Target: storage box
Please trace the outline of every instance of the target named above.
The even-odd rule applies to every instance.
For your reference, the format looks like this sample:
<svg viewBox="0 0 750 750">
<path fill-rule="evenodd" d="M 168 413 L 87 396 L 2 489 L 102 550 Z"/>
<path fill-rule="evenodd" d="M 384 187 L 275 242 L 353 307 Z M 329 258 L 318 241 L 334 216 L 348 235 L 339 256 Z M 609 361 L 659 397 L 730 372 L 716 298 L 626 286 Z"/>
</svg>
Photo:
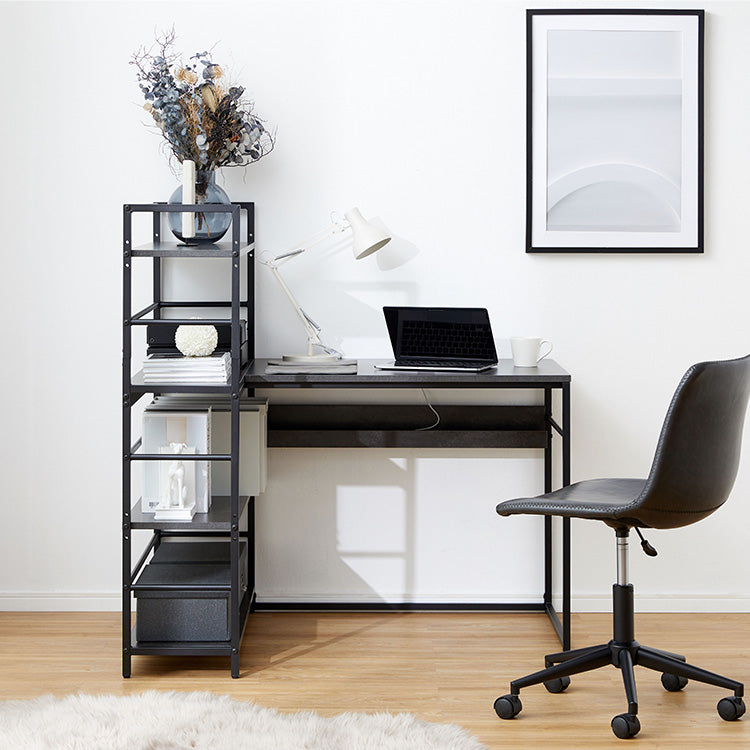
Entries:
<svg viewBox="0 0 750 750">
<path fill-rule="evenodd" d="M 257 496 L 265 491 L 267 476 L 267 420 L 268 400 L 264 398 L 243 398 L 240 403 L 240 474 L 239 491 L 240 495 Z M 161 411 L 196 409 L 211 409 L 211 451 L 217 454 L 231 454 L 230 409 L 229 400 L 190 394 L 165 394 L 155 398 L 147 408 L 149 413 Z M 230 465 L 228 461 L 212 462 L 210 482 L 212 495 L 230 495 Z"/>
<path fill-rule="evenodd" d="M 160 506 L 167 507 L 164 495 L 167 472 L 171 463 L 179 459 L 175 456 L 168 457 L 170 444 L 182 444 L 188 446 L 186 453 L 206 454 L 211 452 L 211 421 L 210 406 L 202 410 L 160 412 L 144 411 L 142 418 L 142 451 L 147 454 L 165 453 L 164 460 L 146 462 L 144 469 L 144 479 L 142 508 L 143 512 L 153 512 Z M 192 461 L 185 468 L 185 488 L 187 492 L 187 506 L 192 501 L 195 505 L 195 512 L 204 513 L 209 510 L 211 503 L 211 463 L 207 461 Z"/>
<path fill-rule="evenodd" d="M 173 323 L 147 324 L 147 355 L 173 352 L 177 354 L 178 350 L 175 344 L 175 333 L 179 324 Z M 215 352 L 231 352 L 231 321 L 226 321 L 213 326 L 217 329 L 218 340 Z M 247 320 L 240 319 L 240 360 L 242 366 L 248 362 L 248 345 Z"/>
<path fill-rule="evenodd" d="M 181 642 L 226 641 L 230 639 L 230 586 L 229 542 L 163 542 L 156 551 L 150 563 L 145 566 L 134 587 L 136 602 L 136 640 L 146 642 Z M 241 598 L 247 587 L 247 542 L 240 542 L 239 580 Z M 206 586 L 202 591 L 180 591 L 138 590 L 138 586 L 143 584 L 180 586 L 195 585 Z"/>
<path fill-rule="evenodd" d="M 239 494 L 257 497 L 265 491 L 267 478 L 267 402 L 264 398 L 263 402 L 253 403 L 242 403 L 240 413 Z M 230 412 L 213 408 L 212 413 L 212 434 L 214 438 L 213 449 L 218 453 L 231 453 Z M 213 467 L 212 480 L 212 491 L 217 495 L 230 495 L 230 462 L 218 463 Z"/>
</svg>

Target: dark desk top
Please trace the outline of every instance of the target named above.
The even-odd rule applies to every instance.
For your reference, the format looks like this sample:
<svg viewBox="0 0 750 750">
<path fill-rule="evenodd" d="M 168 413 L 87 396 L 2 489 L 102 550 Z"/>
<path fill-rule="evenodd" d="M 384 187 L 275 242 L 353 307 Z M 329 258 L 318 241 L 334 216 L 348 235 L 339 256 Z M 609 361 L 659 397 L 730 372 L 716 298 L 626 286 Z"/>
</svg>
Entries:
<svg viewBox="0 0 750 750">
<path fill-rule="evenodd" d="M 358 360 L 358 373 L 313 374 L 309 373 L 265 374 L 267 359 L 256 359 L 245 377 L 245 386 L 253 388 L 296 387 L 327 388 L 496 388 L 537 388 L 545 386 L 558 387 L 571 381 L 571 376 L 553 360 L 543 359 L 536 368 L 516 368 L 510 359 L 501 360 L 495 368 L 478 373 L 379 370 L 374 367 L 376 363 L 389 361 L 385 359 L 370 359 Z"/>
</svg>

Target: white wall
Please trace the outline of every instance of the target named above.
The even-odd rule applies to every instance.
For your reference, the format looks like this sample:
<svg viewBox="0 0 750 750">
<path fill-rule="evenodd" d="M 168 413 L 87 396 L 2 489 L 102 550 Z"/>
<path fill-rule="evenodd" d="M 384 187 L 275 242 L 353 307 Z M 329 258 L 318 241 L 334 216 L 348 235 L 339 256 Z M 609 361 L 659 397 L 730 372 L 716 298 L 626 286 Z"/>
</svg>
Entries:
<svg viewBox="0 0 750 750">
<path fill-rule="evenodd" d="M 330 337 L 351 356 L 386 356 L 390 353 L 379 307 L 394 303 L 488 306 L 503 351 L 511 334 L 537 334 L 555 341 L 555 358 L 573 374 L 573 477 L 646 474 L 667 402 L 684 369 L 696 360 L 739 356 L 748 352 L 747 174 L 750 170 L 746 68 L 740 62 L 750 27 L 750 3 L 707 1 L 706 80 L 706 254 L 699 256 L 529 256 L 524 253 L 525 130 L 525 6 L 522 2 L 418 0 L 270 0 L 235 3 L 0 3 L 0 52 L 5 83 L 0 121 L 3 356 L 0 509 L 0 607 L 8 609 L 117 609 L 120 574 L 120 260 L 122 203 L 165 200 L 175 185 L 158 137 L 147 128 L 129 56 L 174 22 L 180 50 L 188 54 L 217 43 L 216 59 L 229 68 L 279 135 L 275 152 L 246 171 L 224 170 L 224 186 L 233 198 L 256 201 L 259 248 L 279 251 L 324 226 L 330 211 L 354 206 L 386 223 L 396 238 L 390 249 L 414 256 L 408 264 L 384 271 L 373 258 L 354 265 L 346 252 L 323 252 L 288 267 L 287 279 Z M 438 452 L 273 450 L 269 490 L 259 501 L 259 594 L 267 599 L 491 601 L 539 595 L 536 519 L 499 519 L 493 511 L 497 500 L 541 490 L 539 454 L 464 450 L 449 458 Z M 730 504 L 703 523 L 680 531 L 650 533 L 660 557 L 632 556 L 640 609 L 750 610 L 746 531 L 750 523 L 750 461 L 747 451 Z M 574 523 L 573 589 L 576 608 L 606 608 L 615 570 L 611 534 L 602 524 Z M 280 292 L 259 268 L 257 284 L 258 356 L 300 348 L 304 338 Z M 397 396 L 419 402 L 419 393 Z"/>
</svg>

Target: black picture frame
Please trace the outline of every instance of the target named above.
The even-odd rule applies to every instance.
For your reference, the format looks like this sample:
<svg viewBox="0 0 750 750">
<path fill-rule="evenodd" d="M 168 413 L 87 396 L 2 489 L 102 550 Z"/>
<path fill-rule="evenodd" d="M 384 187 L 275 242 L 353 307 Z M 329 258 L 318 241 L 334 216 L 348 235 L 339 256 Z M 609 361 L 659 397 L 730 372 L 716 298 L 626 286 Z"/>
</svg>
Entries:
<svg viewBox="0 0 750 750">
<path fill-rule="evenodd" d="M 527 75 L 527 156 L 526 253 L 704 253 L 704 41 L 705 15 L 704 10 L 608 9 L 528 9 L 526 15 Z M 653 134 L 657 145 L 649 145 Z"/>
</svg>

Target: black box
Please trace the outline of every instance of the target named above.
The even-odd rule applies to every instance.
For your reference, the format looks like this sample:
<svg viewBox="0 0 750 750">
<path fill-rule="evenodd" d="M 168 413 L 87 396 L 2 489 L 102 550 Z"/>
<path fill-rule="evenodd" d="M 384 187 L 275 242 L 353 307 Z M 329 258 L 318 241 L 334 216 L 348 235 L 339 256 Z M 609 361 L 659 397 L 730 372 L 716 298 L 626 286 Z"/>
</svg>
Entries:
<svg viewBox="0 0 750 750">
<path fill-rule="evenodd" d="M 147 325 L 147 345 L 162 348 L 169 348 L 176 349 L 175 344 L 175 334 L 179 323 L 159 323 Z M 231 321 L 226 321 L 215 325 L 218 336 L 217 348 L 229 349 L 231 345 Z M 240 338 L 241 342 L 247 341 L 247 320 L 240 319 Z M 196 324 L 201 324 L 197 319 Z"/>
<path fill-rule="evenodd" d="M 230 541 L 195 541 L 185 542 L 163 541 L 154 552 L 150 564 L 171 563 L 230 564 Z M 247 542 L 240 540 L 240 558 L 246 555 Z"/>
<path fill-rule="evenodd" d="M 151 324 L 147 325 L 146 341 L 147 345 L 147 355 L 178 352 L 175 342 L 175 334 L 179 324 L 163 323 L 165 324 Z M 215 325 L 218 336 L 218 343 L 215 351 L 222 353 L 231 351 L 231 320 Z M 248 348 L 247 321 L 240 318 L 240 361 L 242 366 L 248 362 Z"/>
<path fill-rule="evenodd" d="M 146 565 L 134 586 L 136 602 L 136 640 L 146 642 L 181 642 L 226 641 L 230 640 L 230 594 L 229 589 L 231 576 L 229 542 L 163 542 L 156 551 L 150 563 Z M 239 571 L 240 597 L 244 595 L 247 585 L 247 542 L 241 542 Z M 206 587 L 199 591 L 161 590 L 139 590 L 138 585 L 198 585 Z"/>
</svg>

